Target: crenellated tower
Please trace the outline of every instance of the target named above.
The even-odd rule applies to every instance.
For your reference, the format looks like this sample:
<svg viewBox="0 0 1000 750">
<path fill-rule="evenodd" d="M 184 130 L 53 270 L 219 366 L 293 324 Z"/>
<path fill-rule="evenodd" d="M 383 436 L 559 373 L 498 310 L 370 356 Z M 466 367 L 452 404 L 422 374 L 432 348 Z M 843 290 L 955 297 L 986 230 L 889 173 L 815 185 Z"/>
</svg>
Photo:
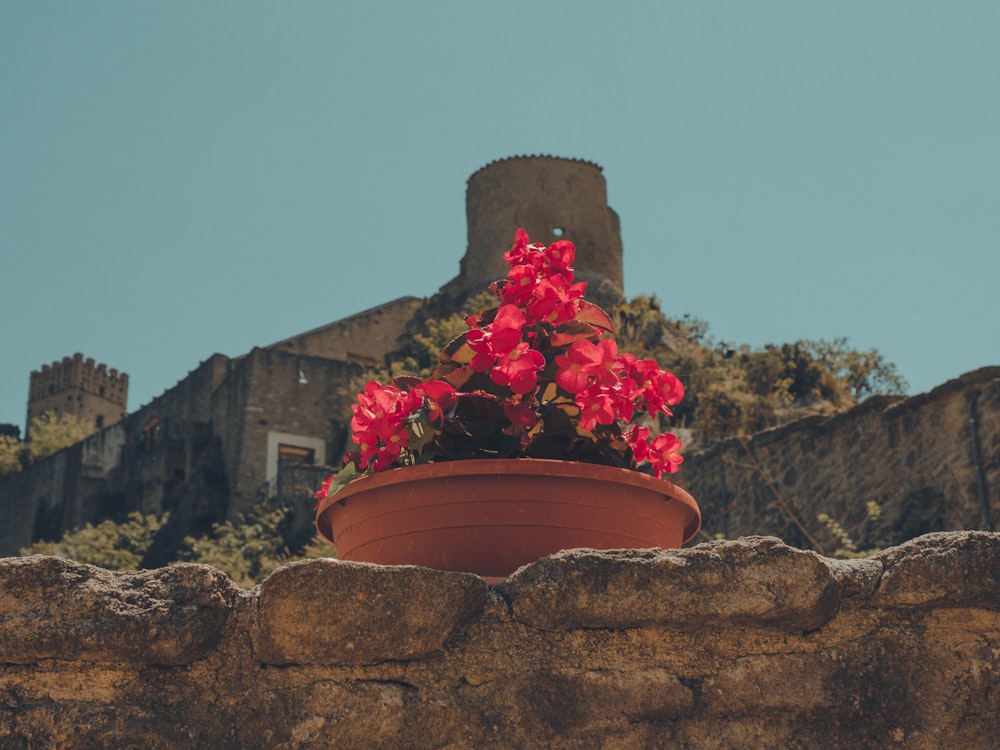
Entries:
<svg viewBox="0 0 1000 750">
<path fill-rule="evenodd" d="M 460 265 L 460 274 L 441 289 L 442 293 L 456 299 L 481 291 L 491 282 L 506 275 L 507 269 L 501 254 L 510 247 L 517 227 L 525 227 L 532 241 L 550 243 L 558 239 L 568 239 L 576 245 L 575 276 L 588 283 L 587 298 L 605 305 L 618 301 L 623 295 L 623 271 L 622 246 L 618 215 L 608 206 L 606 183 L 600 166 L 587 161 L 546 156 L 520 156 L 494 161 L 476 172 L 468 179 L 467 196 L 468 247 Z"/>
<path fill-rule="evenodd" d="M 67 357 L 31 373 L 27 417 L 27 428 L 30 432 L 31 419 L 48 411 L 54 411 L 57 415 L 70 414 L 75 416 L 94 433 L 114 423 L 125 415 L 127 406 L 128 375 L 106 367 L 103 363 L 95 365 L 95 360 L 77 353 L 72 357 Z"/>
</svg>

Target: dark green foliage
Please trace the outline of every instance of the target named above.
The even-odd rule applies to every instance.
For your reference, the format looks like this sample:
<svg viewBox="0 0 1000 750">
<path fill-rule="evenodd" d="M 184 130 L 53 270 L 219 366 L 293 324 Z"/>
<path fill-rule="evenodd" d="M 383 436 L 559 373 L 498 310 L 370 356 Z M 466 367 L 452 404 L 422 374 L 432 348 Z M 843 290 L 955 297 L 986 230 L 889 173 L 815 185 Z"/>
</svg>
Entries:
<svg viewBox="0 0 1000 750">
<path fill-rule="evenodd" d="M 178 561 L 212 565 L 226 573 L 240 586 L 248 588 L 258 583 L 280 565 L 298 559 L 337 556 L 334 547 L 318 536 L 308 541 L 302 549 L 290 552 L 286 537 L 286 509 L 261 503 L 235 520 L 214 524 L 212 534 L 197 538 L 187 537 Z M 38 542 L 20 551 L 22 555 L 40 554 L 57 556 L 114 570 L 138 570 L 157 533 L 169 516 L 156 517 L 132 513 L 126 522 L 119 524 L 111 520 L 68 532 L 57 542 Z"/>
<path fill-rule="evenodd" d="M 42 554 L 56 556 L 113 570 L 137 570 L 150 546 L 156 533 L 167 520 L 167 515 L 158 518 L 152 515 L 144 516 L 137 512 L 129 514 L 127 522 L 119 523 L 110 520 L 94 525 L 88 524 L 82 528 L 66 532 L 59 542 L 37 542 L 21 551 L 22 555 Z"/>
<path fill-rule="evenodd" d="M 29 430 L 30 440 L 22 444 L 16 438 L 0 434 L 0 476 L 17 473 L 34 462 L 53 454 L 82 440 L 88 436 L 89 431 L 82 421 L 72 414 L 58 415 L 51 410 L 32 418 Z"/>
<path fill-rule="evenodd" d="M 689 318 L 671 320 L 662 315 L 657 299 L 639 296 L 611 311 L 620 350 L 655 359 L 682 380 L 686 389 L 685 399 L 676 407 L 674 424 L 686 428 L 689 445 L 704 447 L 718 440 L 737 435 L 745 435 L 816 414 L 827 414 L 845 410 L 871 395 L 902 395 L 907 383 L 877 351 L 862 352 L 849 347 L 846 337 L 827 342 L 803 340 L 788 344 L 770 344 L 758 349 L 713 341 L 706 322 Z"/>
</svg>

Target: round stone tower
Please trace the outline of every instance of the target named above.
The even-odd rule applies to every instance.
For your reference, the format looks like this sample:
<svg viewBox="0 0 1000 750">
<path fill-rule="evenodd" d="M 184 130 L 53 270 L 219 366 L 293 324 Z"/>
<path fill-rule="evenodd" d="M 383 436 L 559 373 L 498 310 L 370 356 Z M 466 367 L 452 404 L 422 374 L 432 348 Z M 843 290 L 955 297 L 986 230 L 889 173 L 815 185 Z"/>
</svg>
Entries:
<svg viewBox="0 0 1000 750">
<path fill-rule="evenodd" d="M 460 275 L 441 289 L 448 297 L 461 298 L 485 289 L 489 283 L 506 275 L 507 268 L 502 256 L 510 248 L 517 228 L 524 227 L 532 241 L 548 244 L 558 239 L 572 240 L 577 250 L 574 266 L 576 279 L 588 282 L 586 298 L 603 305 L 609 305 L 621 299 L 623 291 L 622 246 L 618 216 L 607 204 L 606 184 L 600 167 L 592 162 L 546 156 L 504 158 L 486 166 L 469 177 L 467 191 L 468 248 L 460 266 Z"/>
</svg>

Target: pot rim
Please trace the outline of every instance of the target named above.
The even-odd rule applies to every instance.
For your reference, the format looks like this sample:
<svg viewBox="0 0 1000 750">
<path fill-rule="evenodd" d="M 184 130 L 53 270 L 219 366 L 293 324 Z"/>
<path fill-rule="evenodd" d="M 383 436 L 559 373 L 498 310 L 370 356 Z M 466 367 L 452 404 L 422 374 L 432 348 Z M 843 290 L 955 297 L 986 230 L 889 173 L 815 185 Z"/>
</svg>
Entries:
<svg viewBox="0 0 1000 750">
<path fill-rule="evenodd" d="M 518 457 L 514 458 L 494 458 L 462 459 L 399 467 L 355 478 L 332 497 L 322 499 L 316 507 L 317 526 L 327 510 L 334 504 L 342 505 L 354 495 L 388 485 L 440 477 L 486 475 L 502 476 L 511 473 L 511 461 L 519 465 L 515 473 L 523 475 L 580 477 L 586 475 L 595 480 L 631 485 L 664 494 L 665 501 L 676 500 L 693 511 L 694 517 L 685 530 L 685 541 L 694 538 L 701 526 L 701 511 L 692 495 L 683 488 L 666 479 L 656 477 L 631 469 L 579 461 Z"/>
</svg>

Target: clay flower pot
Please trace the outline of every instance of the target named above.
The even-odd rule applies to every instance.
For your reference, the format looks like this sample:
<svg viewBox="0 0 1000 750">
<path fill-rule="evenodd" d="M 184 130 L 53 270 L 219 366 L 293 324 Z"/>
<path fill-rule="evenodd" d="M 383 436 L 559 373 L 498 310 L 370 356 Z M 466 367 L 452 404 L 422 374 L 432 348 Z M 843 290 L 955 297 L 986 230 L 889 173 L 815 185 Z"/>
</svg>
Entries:
<svg viewBox="0 0 1000 750">
<path fill-rule="evenodd" d="M 335 544 L 341 559 L 394 565 L 407 564 L 479 574 L 494 584 L 520 567 L 563 549 L 677 548 L 695 536 L 701 524 L 700 510 L 691 495 L 671 482 L 630 470 L 579 462 L 506 458 L 451 461 L 399 468 L 356 479 L 335 495 L 320 501 L 315 522 L 320 533 Z"/>
</svg>

